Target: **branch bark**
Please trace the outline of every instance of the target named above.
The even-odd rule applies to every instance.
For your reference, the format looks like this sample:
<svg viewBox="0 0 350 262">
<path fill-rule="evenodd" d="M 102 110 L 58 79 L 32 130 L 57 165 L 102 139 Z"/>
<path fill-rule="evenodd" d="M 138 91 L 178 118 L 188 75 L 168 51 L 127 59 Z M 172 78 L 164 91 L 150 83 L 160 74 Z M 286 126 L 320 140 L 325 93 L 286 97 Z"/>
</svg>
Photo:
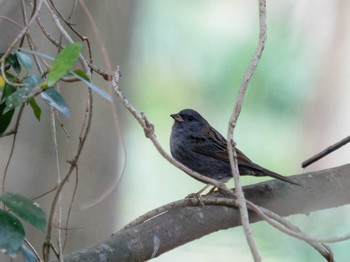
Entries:
<svg viewBox="0 0 350 262">
<path fill-rule="evenodd" d="M 193 206 L 189 200 L 188 205 L 174 208 L 169 211 L 123 231 L 119 231 L 106 241 L 89 248 L 85 248 L 64 257 L 64 261 L 68 262 L 79 261 L 91 262 L 96 261 L 144 261 L 160 255 L 172 249 L 213 232 L 241 225 L 239 210 L 235 208 L 219 205 L 201 205 Z M 350 202 L 350 163 L 339 167 L 293 176 L 294 180 L 303 185 L 303 187 L 298 187 L 276 180 L 272 180 L 244 187 L 244 192 L 247 200 L 281 215 L 286 216 L 294 214 L 307 214 L 314 211 L 346 205 Z M 262 217 L 250 212 L 249 216 L 252 223 L 260 221 Z"/>
</svg>

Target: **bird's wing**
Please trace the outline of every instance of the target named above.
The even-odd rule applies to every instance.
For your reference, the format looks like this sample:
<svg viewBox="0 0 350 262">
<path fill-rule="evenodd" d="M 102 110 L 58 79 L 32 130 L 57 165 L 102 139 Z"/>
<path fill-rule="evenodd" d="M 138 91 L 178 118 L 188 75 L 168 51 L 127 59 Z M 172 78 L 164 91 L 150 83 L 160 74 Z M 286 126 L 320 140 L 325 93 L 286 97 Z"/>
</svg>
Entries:
<svg viewBox="0 0 350 262">
<path fill-rule="evenodd" d="M 205 137 L 207 138 L 193 136 L 189 141 L 191 145 L 194 152 L 208 156 L 222 161 L 229 162 L 229 159 L 226 139 L 217 131 L 213 128 L 210 128 L 207 135 Z M 240 174 L 243 175 L 266 176 L 270 176 L 277 179 L 296 185 L 300 185 L 300 184 L 287 177 L 285 177 L 274 172 L 266 169 L 254 163 L 242 152 L 236 148 L 237 157 L 237 161 L 240 168 L 244 168 L 251 171 L 247 174 Z"/>
<path fill-rule="evenodd" d="M 193 137 L 190 141 L 194 152 L 212 157 L 222 161 L 229 162 L 229 159 L 227 147 L 227 140 L 217 131 L 211 127 L 206 135 L 206 139 L 201 138 L 197 137 Z M 252 164 L 252 161 L 246 156 L 238 149 L 236 147 L 237 158 L 239 163 L 246 164 L 247 165 Z"/>
<path fill-rule="evenodd" d="M 212 128 L 209 128 L 210 129 L 206 130 L 207 133 L 203 136 L 192 136 L 189 142 L 191 145 L 194 152 L 208 156 L 222 161 L 228 161 L 228 156 L 226 139 L 222 136 L 219 132 Z"/>
</svg>

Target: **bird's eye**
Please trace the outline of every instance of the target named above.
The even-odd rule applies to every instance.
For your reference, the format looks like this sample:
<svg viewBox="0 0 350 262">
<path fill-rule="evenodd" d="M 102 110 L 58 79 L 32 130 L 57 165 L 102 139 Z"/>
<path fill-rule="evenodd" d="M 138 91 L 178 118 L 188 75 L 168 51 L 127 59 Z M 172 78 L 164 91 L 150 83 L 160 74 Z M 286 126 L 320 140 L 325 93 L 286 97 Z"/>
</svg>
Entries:
<svg viewBox="0 0 350 262">
<path fill-rule="evenodd" d="M 189 121 L 193 121 L 194 120 L 193 116 L 188 116 L 187 119 Z"/>
</svg>

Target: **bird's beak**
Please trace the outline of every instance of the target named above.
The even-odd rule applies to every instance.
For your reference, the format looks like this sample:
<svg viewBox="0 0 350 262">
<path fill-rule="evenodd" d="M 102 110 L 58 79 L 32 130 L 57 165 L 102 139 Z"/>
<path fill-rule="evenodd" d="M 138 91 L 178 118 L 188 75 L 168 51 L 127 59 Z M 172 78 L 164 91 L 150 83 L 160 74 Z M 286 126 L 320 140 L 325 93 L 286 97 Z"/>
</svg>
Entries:
<svg viewBox="0 0 350 262">
<path fill-rule="evenodd" d="M 171 114 L 170 116 L 177 122 L 184 122 L 184 121 L 180 114 Z"/>
</svg>

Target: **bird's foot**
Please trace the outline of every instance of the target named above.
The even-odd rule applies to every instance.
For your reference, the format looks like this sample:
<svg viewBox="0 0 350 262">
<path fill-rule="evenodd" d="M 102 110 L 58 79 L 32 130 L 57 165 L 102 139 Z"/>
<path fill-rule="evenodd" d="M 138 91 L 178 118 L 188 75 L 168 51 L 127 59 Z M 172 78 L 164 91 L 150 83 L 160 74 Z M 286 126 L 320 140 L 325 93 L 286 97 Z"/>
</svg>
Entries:
<svg viewBox="0 0 350 262">
<path fill-rule="evenodd" d="M 202 200 L 202 197 L 200 193 L 201 192 L 196 192 L 198 193 L 192 193 L 185 197 L 185 200 L 188 200 L 189 202 L 196 203 L 198 201 L 201 205 L 203 208 L 204 204 Z"/>
</svg>

